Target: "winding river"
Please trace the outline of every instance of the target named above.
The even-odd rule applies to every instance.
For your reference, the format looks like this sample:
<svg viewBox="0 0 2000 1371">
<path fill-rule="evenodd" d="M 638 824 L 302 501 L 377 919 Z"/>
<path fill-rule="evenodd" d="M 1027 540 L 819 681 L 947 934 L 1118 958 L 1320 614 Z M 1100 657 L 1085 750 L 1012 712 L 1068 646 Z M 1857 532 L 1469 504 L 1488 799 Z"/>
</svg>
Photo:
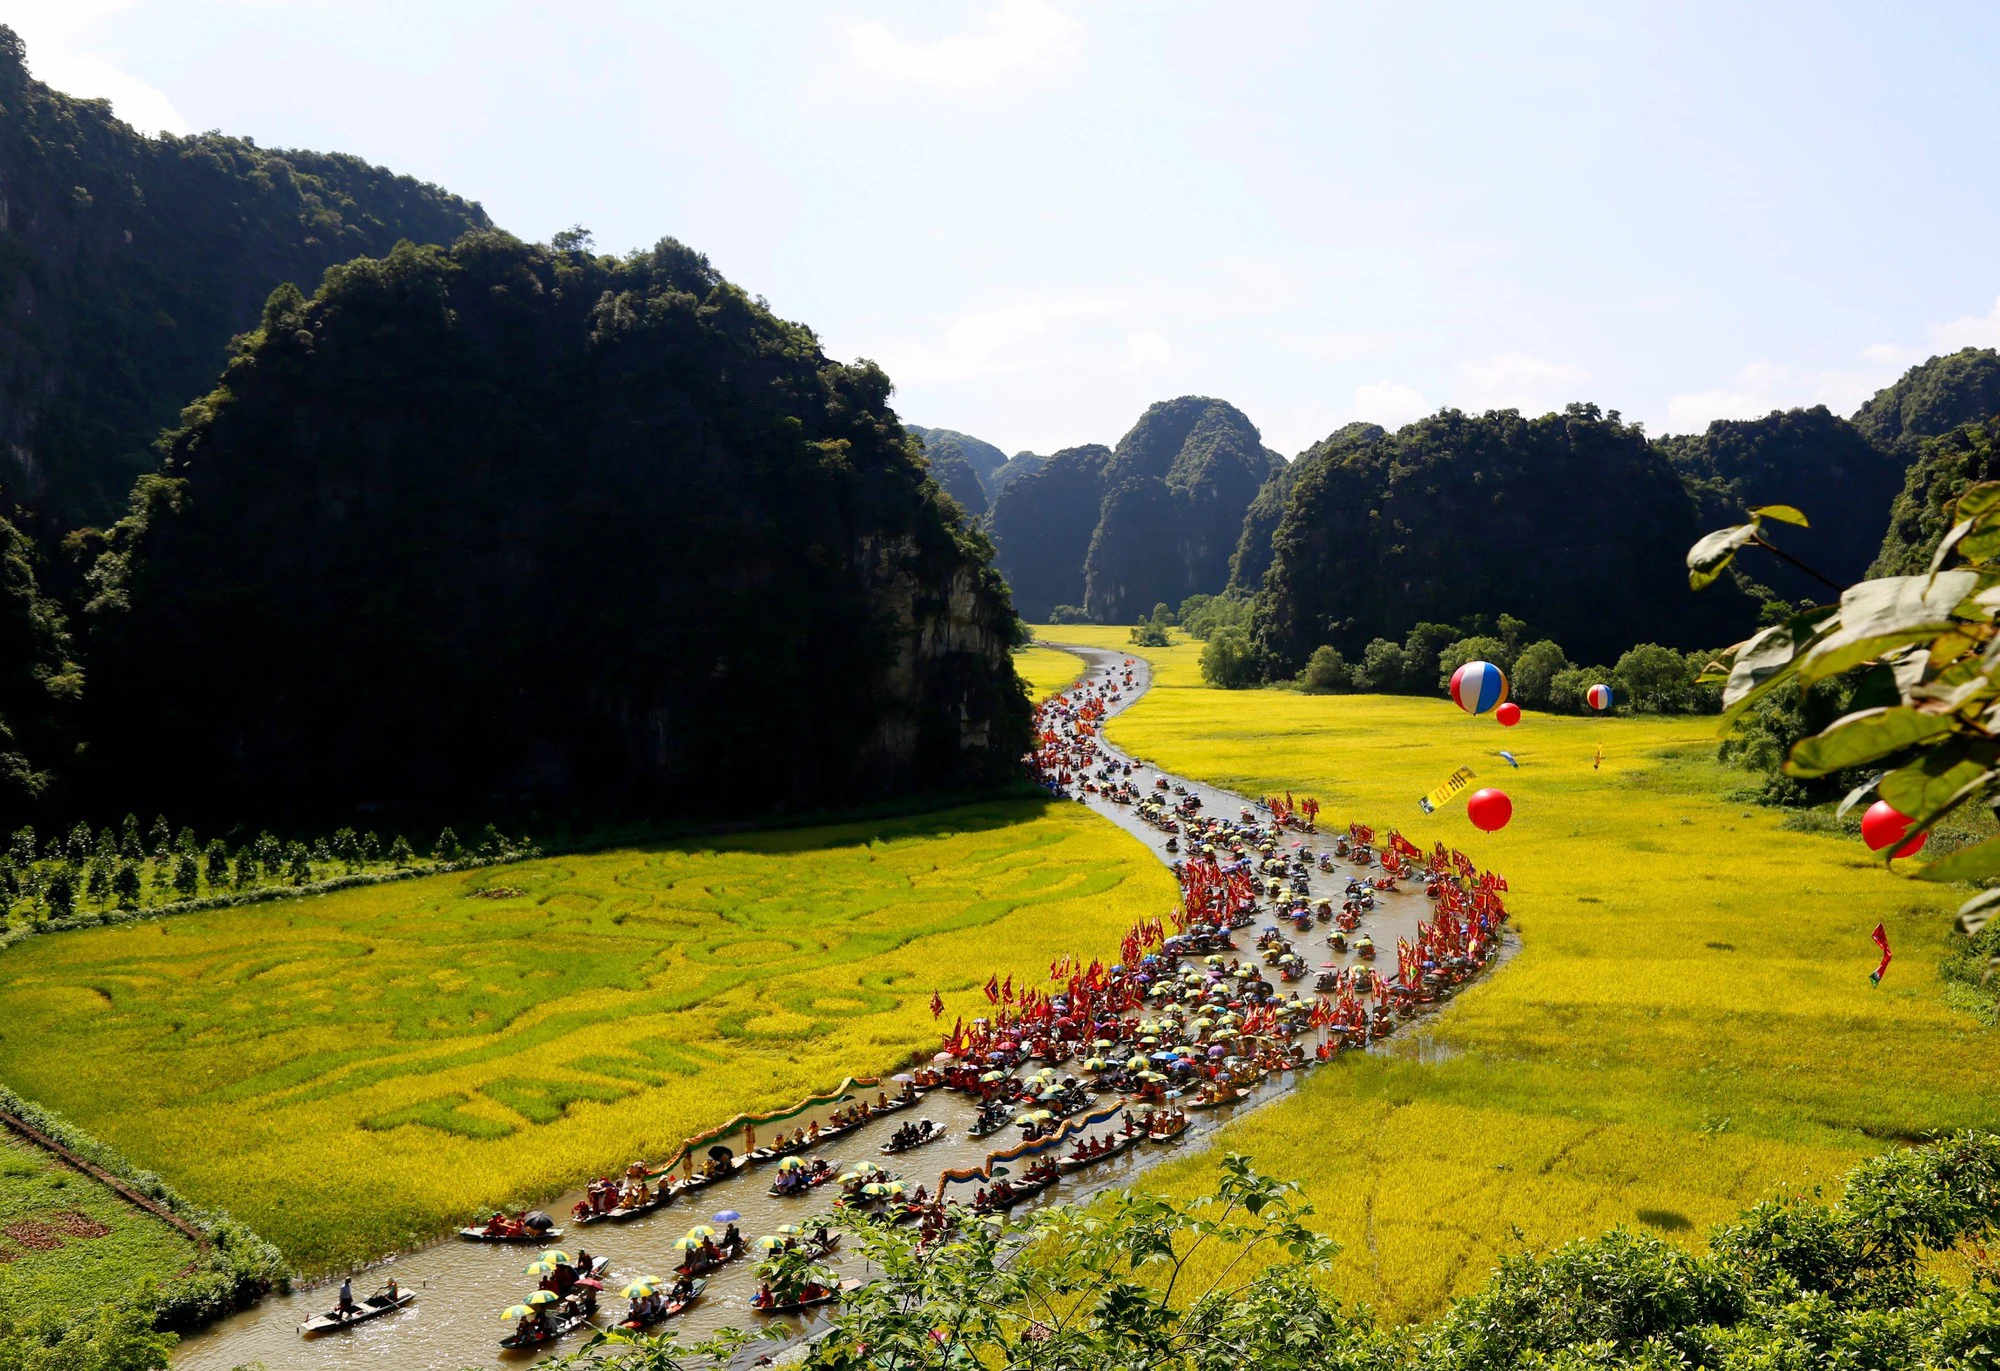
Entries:
<svg viewBox="0 0 2000 1371">
<path fill-rule="evenodd" d="M 310 1341 L 298 1333 L 300 1323 L 333 1303 L 327 1284 L 276 1296 L 186 1338 L 173 1356 L 175 1371 L 226 1371 L 253 1362 L 271 1371 L 329 1371 L 392 1367 L 400 1371 L 451 1371 L 493 1363 L 525 1365 L 578 1345 L 578 1336 L 538 1353 L 502 1352 L 497 1341 L 512 1328 L 497 1315 L 534 1287 L 522 1268 L 536 1253 L 525 1246 L 470 1243 L 452 1238 L 355 1274 L 357 1293 L 373 1288 L 392 1275 L 417 1297 L 404 1311 Z M 600 1317 L 623 1306 L 614 1291 L 637 1274 L 668 1275 L 680 1259 L 672 1244 L 691 1226 L 729 1208 L 741 1213 L 740 1228 L 751 1239 L 824 1210 L 826 1201 L 776 1199 L 766 1192 L 773 1173 L 760 1167 L 706 1188 L 646 1217 L 617 1226 L 571 1227 L 560 1245 L 610 1257 L 612 1278 Z M 975 1141 L 964 1130 L 976 1112 L 963 1096 L 936 1090 L 912 1110 L 896 1113 L 832 1142 L 819 1154 L 842 1165 L 877 1160 L 909 1183 L 935 1188 L 939 1171 L 983 1164 L 988 1153 L 1015 1141 L 1012 1131 Z M 1228 1119 L 1288 1094 L 1298 1082 L 1291 1073 L 1269 1079 L 1238 1104 L 1194 1115 L 1192 1129 L 1172 1146 L 1149 1144 L 1071 1176 L 1022 1209 L 1037 1203 L 1073 1203 L 1098 1191 L 1129 1185 L 1135 1176 L 1189 1146 L 1202 1147 Z M 701 1301 L 672 1324 L 686 1340 L 721 1327 L 778 1323 L 799 1337 L 824 1324 L 824 1317 L 765 1318 L 747 1307 L 757 1283 L 747 1259 L 716 1274 Z M 1420 889 L 1387 894 L 1362 924 L 1381 947 L 1392 948 L 1432 912 Z M 1114 715 L 1141 699 L 1151 681 L 1145 660 L 1109 650 L 1050 643 L 1085 660 L 1085 685 L 1104 684 L 1131 662 L 1136 684 L 1107 710 Z M 878 1149 L 897 1126 L 925 1116 L 947 1128 L 948 1138 L 887 1159 Z M 1135 836 L 1165 862 L 1164 837 L 1130 811 L 1092 794 L 1082 801 Z M 1205 813 L 1230 817 L 1249 799 L 1183 778 L 1167 777 L 1202 798 Z M 1406 1051 L 1421 1018 L 1374 1051 Z M 1352 955 L 1333 953 L 1316 934 L 1311 943 L 1315 960 L 1346 964 Z M 858 1256 L 832 1262 L 842 1276 L 869 1276 Z M 567 1215 L 579 1192 L 550 1199 L 543 1207 L 553 1215 Z M 1134 761 L 1134 779 L 1145 790 L 1162 772 Z M 751 1347 L 744 1361 L 776 1350 L 768 1343 Z M 1330 846 L 1331 835 L 1306 841 L 1308 851 Z M 1509 931 L 1501 955 L 1514 945 Z M 1103 949 L 1076 949 L 1084 957 Z"/>
</svg>

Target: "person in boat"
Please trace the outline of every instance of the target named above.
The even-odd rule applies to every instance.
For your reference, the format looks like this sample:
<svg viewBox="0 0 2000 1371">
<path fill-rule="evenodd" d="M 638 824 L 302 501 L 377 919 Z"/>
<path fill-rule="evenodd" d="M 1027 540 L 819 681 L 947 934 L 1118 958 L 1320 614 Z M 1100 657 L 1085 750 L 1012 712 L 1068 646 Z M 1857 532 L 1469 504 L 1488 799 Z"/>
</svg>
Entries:
<svg viewBox="0 0 2000 1371">
<path fill-rule="evenodd" d="M 814 1240 L 815 1245 L 822 1251 L 830 1250 L 834 1243 L 825 1222 L 820 1222 L 815 1229 Z"/>
<path fill-rule="evenodd" d="M 769 1281 L 761 1282 L 756 1294 L 753 1298 L 753 1305 L 762 1308 L 769 1307 L 775 1303 L 775 1298 Z"/>
<path fill-rule="evenodd" d="M 339 1289 L 337 1307 L 337 1312 L 342 1318 L 359 1312 L 353 1297 L 351 1278 L 344 1278 Z"/>
<path fill-rule="evenodd" d="M 740 1254 L 746 1247 L 736 1222 L 730 1222 L 727 1226 L 721 1245 L 723 1250 L 733 1255 Z"/>
<path fill-rule="evenodd" d="M 678 1274 L 670 1292 L 669 1301 L 676 1303 L 684 1302 L 692 1298 L 695 1292 L 694 1278 L 686 1273 Z"/>
<path fill-rule="evenodd" d="M 518 1341 L 531 1342 L 540 1340 L 547 1335 L 550 1329 L 541 1307 L 537 1307 L 531 1314 L 519 1320 L 515 1332 L 515 1337 Z"/>
</svg>

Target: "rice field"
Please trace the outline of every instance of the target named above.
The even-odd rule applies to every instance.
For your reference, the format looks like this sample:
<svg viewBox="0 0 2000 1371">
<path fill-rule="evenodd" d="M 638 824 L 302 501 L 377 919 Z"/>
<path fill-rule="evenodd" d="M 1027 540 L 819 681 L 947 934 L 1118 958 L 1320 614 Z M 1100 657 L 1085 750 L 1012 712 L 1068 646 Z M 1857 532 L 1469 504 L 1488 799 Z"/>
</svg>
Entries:
<svg viewBox="0 0 2000 1371">
<path fill-rule="evenodd" d="M 951 1015 L 985 1012 L 981 987 L 992 972 L 1037 981 L 1058 953 L 1112 947 L 1132 923 L 1172 907 L 1173 879 L 1133 838 L 1079 808 L 1017 799 L 966 806 L 932 815 L 552 858 L 289 901 L 33 938 L 0 954 L 0 1080 L 73 1120 L 203 1205 L 225 1208 L 278 1244 L 304 1272 L 335 1269 L 424 1241 L 493 1207 L 532 1205 L 634 1157 L 658 1157 L 738 1111 L 779 1108 L 851 1075 L 884 1073 L 935 1042 L 930 997 L 941 992 Z"/>
<path fill-rule="evenodd" d="M 1833 1179 L 1857 1157 L 1935 1129 L 2000 1126 L 2000 1037 L 1958 1006 L 1936 973 L 1962 893 L 1893 877 L 1854 840 L 1785 830 L 1782 813 L 1745 802 L 1757 778 L 1714 763 L 1715 719 L 1527 716 L 1514 730 L 1460 713 L 1446 700 L 1205 689 L 1196 668 L 1199 644 L 1140 651 L 1155 664 L 1155 691 L 1108 725 L 1111 741 L 1164 767 L 1253 794 L 1288 790 L 1320 796 L 1328 818 L 1398 826 L 1423 845 L 1440 837 L 1505 875 L 1523 950 L 1392 1052 L 1344 1057 L 1289 1099 L 1228 1126 L 1217 1145 L 1254 1154 L 1265 1168 L 1300 1179 L 1340 1242 L 1342 1290 L 1397 1320 L 1421 1318 L 1478 1284 L 1503 1253 L 1549 1247 L 1623 1222 L 1699 1244 L 1705 1227 L 1779 1187 Z M 1415 800 L 1461 764 L 1514 799 L 1512 825 L 1492 836 L 1473 830 L 1460 804 L 1426 819 Z M 1195 1155 L 1148 1174 L 1147 1186 L 1187 1194 L 1209 1184 L 1214 1161 Z M 1037 630 L 1049 640 L 1125 648 L 1126 629 L 1058 627 Z M 1868 935 L 1882 922 L 1896 957 L 1879 990 L 1867 980 L 1879 957 Z"/>
<path fill-rule="evenodd" d="M 42 1311 L 86 1311 L 149 1280 L 164 1285 L 197 1257 L 194 1243 L 165 1223 L 134 1208 L 95 1179 L 64 1167 L 44 1152 L 0 1132 L 0 1324 L 25 1322 Z"/>
<path fill-rule="evenodd" d="M 1017 672 L 1028 685 L 1030 698 L 1039 702 L 1065 689 L 1081 674 L 1082 661 L 1072 654 L 1037 644 L 1017 650 L 1013 655 Z"/>
</svg>

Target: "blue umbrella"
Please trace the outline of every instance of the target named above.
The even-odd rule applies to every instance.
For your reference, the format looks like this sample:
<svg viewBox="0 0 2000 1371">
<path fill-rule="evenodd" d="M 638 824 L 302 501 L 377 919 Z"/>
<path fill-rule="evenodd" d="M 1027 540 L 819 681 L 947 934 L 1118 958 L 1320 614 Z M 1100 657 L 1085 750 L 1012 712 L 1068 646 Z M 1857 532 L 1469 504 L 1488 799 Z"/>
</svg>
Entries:
<svg viewBox="0 0 2000 1371">
<path fill-rule="evenodd" d="M 741 1217 L 740 1213 L 734 1210 L 724 1210 L 713 1214 L 714 1221 L 720 1223 L 731 1223 L 739 1221 Z"/>
<path fill-rule="evenodd" d="M 1175 1059 L 1176 1054 L 1169 1051 L 1161 1051 L 1151 1054 L 1151 1059 L 1157 1061 L 1170 1061 Z"/>
</svg>

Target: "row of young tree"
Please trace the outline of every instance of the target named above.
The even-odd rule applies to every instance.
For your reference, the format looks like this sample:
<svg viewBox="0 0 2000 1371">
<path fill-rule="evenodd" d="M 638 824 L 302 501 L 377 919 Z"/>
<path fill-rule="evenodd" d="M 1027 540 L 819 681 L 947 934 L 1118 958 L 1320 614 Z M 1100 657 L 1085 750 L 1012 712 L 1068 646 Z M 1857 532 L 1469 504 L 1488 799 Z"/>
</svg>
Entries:
<svg viewBox="0 0 2000 1371">
<path fill-rule="evenodd" d="M 376 833 L 346 827 L 311 840 L 282 840 L 268 831 L 234 844 L 219 836 L 204 841 L 187 825 L 176 833 L 163 815 L 143 835 L 137 815 L 127 814 L 122 824 L 94 830 L 85 822 L 42 840 L 31 825 L 14 831 L 0 855 L 0 929 L 12 924 L 17 913 L 35 925 L 93 910 L 132 912 L 206 898 L 219 899 L 271 887 L 304 887 L 344 875 L 413 871 L 512 858 L 532 850 L 525 840 L 510 839 L 491 824 L 469 845 L 446 826 L 424 856 L 401 834 L 386 840 Z"/>
<path fill-rule="evenodd" d="M 1644 644 L 1631 647 L 1612 666 L 1572 663 L 1559 643 L 1549 638 L 1530 639 L 1528 624 L 1504 612 L 1493 621 L 1478 615 L 1455 624 L 1418 623 L 1401 643 L 1380 636 L 1369 643 L 1358 661 L 1349 661 L 1334 645 L 1321 644 L 1292 683 L 1307 693 L 1377 693 L 1435 695 L 1447 691 L 1452 673 L 1468 661 L 1492 661 L 1508 675 L 1511 698 L 1525 707 L 1572 714 L 1588 713 L 1587 691 L 1597 682 L 1611 685 L 1620 707 L 1646 713 L 1715 713 L 1720 709 L 1721 687 L 1698 680 L 1715 654 Z M 1177 623 L 1190 635 L 1205 640 L 1200 666 L 1206 682 L 1224 688 L 1244 688 L 1264 682 L 1269 664 L 1259 654 L 1247 628 L 1248 600 L 1197 596 L 1172 615 L 1162 605 L 1133 631 L 1135 645 L 1164 645 L 1168 627 Z"/>
</svg>

